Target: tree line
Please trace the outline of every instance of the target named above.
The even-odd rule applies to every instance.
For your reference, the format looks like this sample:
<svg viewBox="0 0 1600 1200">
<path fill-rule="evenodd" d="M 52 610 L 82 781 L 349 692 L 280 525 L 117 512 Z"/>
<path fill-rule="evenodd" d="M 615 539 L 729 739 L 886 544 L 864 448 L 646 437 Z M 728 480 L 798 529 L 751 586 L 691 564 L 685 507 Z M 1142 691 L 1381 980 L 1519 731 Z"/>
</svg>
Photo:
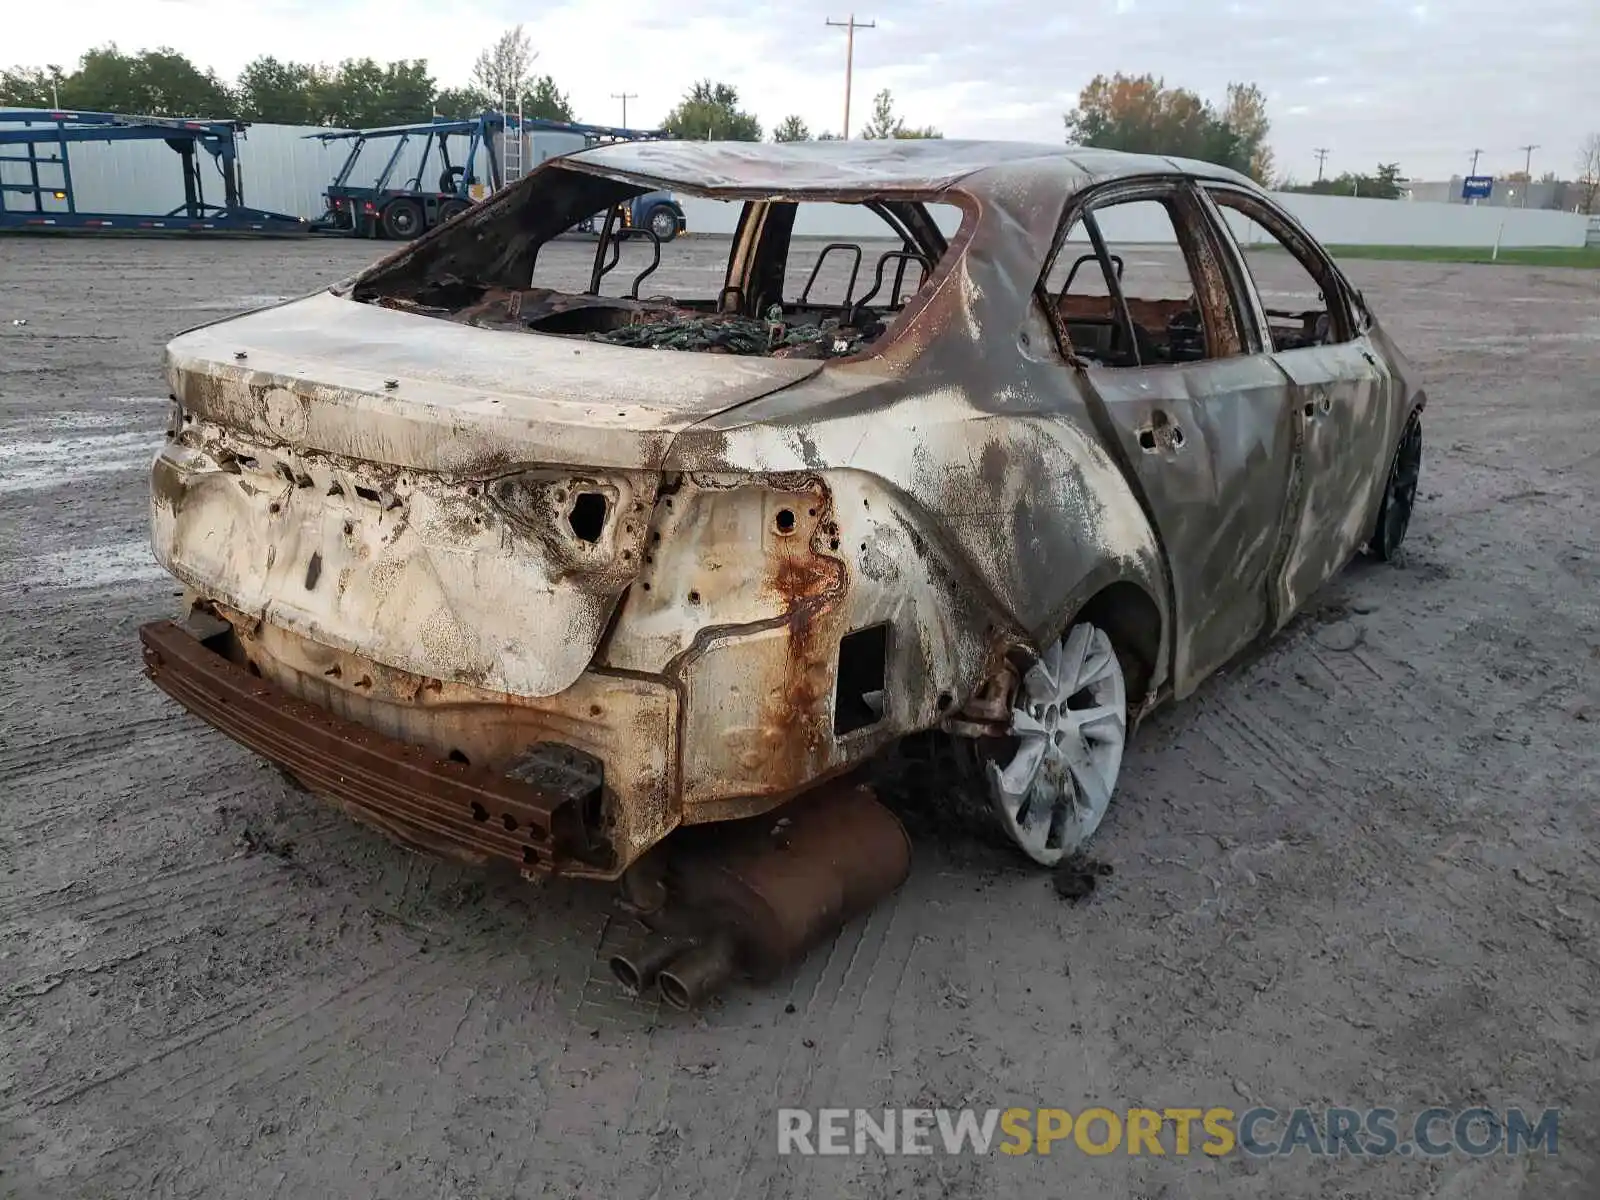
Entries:
<svg viewBox="0 0 1600 1200">
<path fill-rule="evenodd" d="M 505 107 L 532 117 L 566 121 L 579 119 L 568 96 L 550 74 L 534 75 L 531 69 L 535 56 L 527 33 L 517 24 L 478 55 L 466 86 L 441 88 L 423 58 L 380 63 L 369 57 L 346 59 L 335 65 L 258 56 L 230 82 L 168 46 L 126 53 L 112 43 L 86 52 L 72 71 L 56 65 L 0 69 L 0 106 L 114 112 L 135 115 L 245 119 L 254 122 L 361 128 L 425 121 L 435 116 L 466 118 Z M 760 141 L 765 135 L 759 118 L 743 108 L 736 88 L 706 79 L 693 84 L 660 124 L 676 138 Z M 935 138 L 943 135 L 931 127 L 909 127 L 897 113 L 889 90 L 875 96 L 872 117 L 857 135 L 866 138 Z M 773 130 L 774 141 L 814 140 L 800 116 L 791 114 Z M 827 140 L 838 135 L 820 131 L 815 140 Z"/>
<path fill-rule="evenodd" d="M 56 65 L 0 69 L 0 105 L 112 112 L 150 116 L 233 117 L 260 122 L 361 128 L 426 120 L 433 116 L 464 117 L 500 106 L 500 96 L 524 94 L 526 114 L 561 120 L 575 120 L 571 103 L 550 75 L 531 77 L 532 57 L 525 34 L 518 25 L 480 55 L 466 87 L 440 89 L 424 58 L 380 63 L 371 58 L 350 58 L 333 65 L 282 60 L 266 54 L 246 64 L 236 80 L 228 81 L 168 47 L 126 53 L 113 44 L 87 51 L 70 72 Z"/>
<path fill-rule="evenodd" d="M 1086 146 L 1195 159 L 1227 167 L 1246 175 L 1263 185 L 1289 191 L 1395 199 L 1402 195 L 1402 175 L 1398 164 L 1380 164 L 1372 175 L 1350 172 L 1304 185 L 1276 174 L 1273 151 L 1266 141 L 1271 127 L 1262 90 L 1254 83 L 1229 83 L 1220 106 L 1183 87 L 1168 87 L 1160 76 L 1116 74 L 1111 76 L 1098 75 L 1080 92 L 1077 107 L 1063 116 L 1069 142 Z"/>
<path fill-rule="evenodd" d="M 1164 79 L 1150 74 L 1128 75 L 1119 72 L 1113 76 L 1096 75 L 1079 95 L 1077 107 L 1064 115 L 1068 143 L 1132 152 L 1192 158 L 1228 167 L 1267 185 L 1273 179 L 1274 159 L 1266 140 L 1270 127 L 1264 95 L 1256 84 L 1230 83 L 1220 108 L 1187 88 L 1165 86 Z"/>
</svg>

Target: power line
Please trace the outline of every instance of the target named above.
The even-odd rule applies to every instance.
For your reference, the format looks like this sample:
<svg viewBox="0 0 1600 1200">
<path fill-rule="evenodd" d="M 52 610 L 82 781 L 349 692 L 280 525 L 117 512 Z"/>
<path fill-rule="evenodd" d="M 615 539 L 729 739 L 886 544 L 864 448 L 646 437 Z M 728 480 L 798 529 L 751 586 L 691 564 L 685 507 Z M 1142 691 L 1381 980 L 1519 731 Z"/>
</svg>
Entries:
<svg viewBox="0 0 1600 1200">
<path fill-rule="evenodd" d="M 634 99 L 638 97 L 638 93 L 625 93 L 612 93 L 611 98 L 620 99 L 622 104 L 622 127 L 627 129 L 627 103 L 629 99 Z"/>
<path fill-rule="evenodd" d="M 1321 181 L 1323 177 L 1323 165 L 1326 158 L 1330 152 L 1327 148 L 1314 148 L 1314 153 L 1318 162 L 1318 166 L 1317 181 Z"/>
<path fill-rule="evenodd" d="M 829 19 L 825 22 L 827 26 L 845 28 L 847 32 L 847 65 L 845 86 L 843 138 L 849 140 L 851 91 L 853 72 L 853 49 L 854 33 L 856 29 L 875 29 L 875 22 L 860 23 L 856 21 L 852 13 L 846 22 L 840 22 Z"/>
</svg>

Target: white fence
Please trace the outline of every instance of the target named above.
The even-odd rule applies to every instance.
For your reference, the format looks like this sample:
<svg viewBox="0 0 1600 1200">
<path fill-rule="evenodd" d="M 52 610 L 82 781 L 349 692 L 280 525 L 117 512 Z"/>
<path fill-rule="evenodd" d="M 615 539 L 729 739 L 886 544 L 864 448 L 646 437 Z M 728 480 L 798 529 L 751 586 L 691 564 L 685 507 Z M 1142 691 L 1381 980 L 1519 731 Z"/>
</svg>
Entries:
<svg viewBox="0 0 1600 1200">
<path fill-rule="evenodd" d="M 1511 208 L 1414 201 L 1393 201 L 1295 193 L 1277 193 L 1276 198 L 1322 242 L 1335 245 L 1492 246 L 1498 240 L 1503 247 L 1583 247 L 1588 218 L 1581 214 L 1548 210 Z"/>
<path fill-rule="evenodd" d="M 1583 247 L 1590 219 L 1580 214 L 1544 210 L 1479 207 L 1431 202 L 1398 201 L 1275 192 L 1276 199 L 1324 243 L 1332 245 L 1381 245 L 1487 247 L 1499 242 L 1502 247 Z M 794 229 L 799 235 L 848 237 L 883 236 L 886 228 L 876 215 L 851 205 L 817 204 L 802 206 Z M 1109 215 L 1101 222 L 1109 240 L 1125 243 L 1164 243 L 1173 241 L 1171 226 L 1162 213 L 1144 205 Z M 682 197 L 688 230 L 708 234 L 731 234 L 739 212 L 736 204 Z M 956 229 L 960 214 L 951 206 L 935 214 L 946 233 Z M 1234 223 L 1235 232 L 1245 237 L 1244 223 Z"/>
</svg>

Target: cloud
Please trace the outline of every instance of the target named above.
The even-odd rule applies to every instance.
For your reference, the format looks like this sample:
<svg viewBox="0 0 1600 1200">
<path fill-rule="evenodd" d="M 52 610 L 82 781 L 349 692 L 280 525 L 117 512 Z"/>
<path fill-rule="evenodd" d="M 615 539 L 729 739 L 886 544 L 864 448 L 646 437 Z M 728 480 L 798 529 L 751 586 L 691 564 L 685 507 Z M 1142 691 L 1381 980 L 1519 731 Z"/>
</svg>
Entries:
<svg viewBox="0 0 1600 1200">
<path fill-rule="evenodd" d="M 1314 173 L 1313 146 L 1331 148 L 1326 170 L 1363 169 L 1397 161 L 1408 175 L 1442 177 L 1463 170 L 1471 147 L 1484 146 L 1486 170 L 1520 169 L 1519 144 L 1540 142 L 1534 168 L 1570 171 L 1579 143 L 1596 121 L 1593 47 L 1600 38 L 1600 7 L 1591 0 L 1532 0 L 1510 7 L 1473 0 L 1348 0 L 1336 6 L 1242 0 L 1216 5 L 1177 0 L 1087 0 L 1069 7 L 1045 0 L 883 0 L 857 16 L 876 25 L 857 31 L 852 124 L 859 127 L 877 90 L 888 86 L 908 123 L 936 125 L 948 135 L 1060 141 L 1063 115 L 1096 72 L 1150 72 L 1219 100 L 1230 80 L 1256 81 L 1267 95 L 1278 162 L 1303 177 Z M 442 86 L 465 83 L 475 54 L 507 26 L 522 19 L 540 53 L 536 69 L 552 73 L 585 120 L 614 123 L 622 117 L 617 92 L 637 93 L 628 113 L 631 124 L 656 123 L 696 78 L 730 82 L 768 129 L 793 112 L 815 129 L 838 130 L 843 118 L 845 32 L 825 24 L 848 13 L 812 0 L 772 3 L 708 0 L 598 10 L 587 0 L 530 11 L 502 0 L 464 0 L 448 7 L 429 0 L 265 0 L 229 8 L 226 22 L 198 20 L 184 0 L 80 0 L 69 23 L 36 6 L 6 18 L 3 57 L 11 63 L 69 65 L 91 46 L 113 41 L 128 49 L 167 44 L 230 77 L 257 54 L 336 61 L 342 57 L 426 58 Z"/>
</svg>

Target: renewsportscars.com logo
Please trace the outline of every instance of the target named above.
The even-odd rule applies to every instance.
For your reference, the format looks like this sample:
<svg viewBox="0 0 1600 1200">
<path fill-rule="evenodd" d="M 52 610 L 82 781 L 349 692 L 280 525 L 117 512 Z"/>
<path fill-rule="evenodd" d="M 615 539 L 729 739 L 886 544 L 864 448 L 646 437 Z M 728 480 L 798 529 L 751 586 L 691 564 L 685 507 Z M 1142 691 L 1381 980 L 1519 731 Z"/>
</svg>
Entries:
<svg viewBox="0 0 1600 1200">
<path fill-rule="evenodd" d="M 1557 1154 L 1560 1109 L 1544 1109 L 1535 1119 L 1521 1109 L 1429 1107 L 1407 1120 L 1390 1108 L 1277 1109 L 1258 1107 L 1240 1112 L 1227 1108 L 1131 1108 L 1119 1111 L 1094 1106 L 1075 1113 L 1062 1108 L 954 1109 L 779 1109 L 777 1126 L 779 1154 L 864 1155 L 869 1153 L 920 1155 L 1050 1154 L 1060 1149 L 1089 1155 L 1176 1156 L 1202 1155 L 1213 1158 L 1242 1153 L 1254 1157 L 1312 1156 L 1413 1157 L 1516 1155 L 1541 1150 L 1547 1155 Z"/>
</svg>

